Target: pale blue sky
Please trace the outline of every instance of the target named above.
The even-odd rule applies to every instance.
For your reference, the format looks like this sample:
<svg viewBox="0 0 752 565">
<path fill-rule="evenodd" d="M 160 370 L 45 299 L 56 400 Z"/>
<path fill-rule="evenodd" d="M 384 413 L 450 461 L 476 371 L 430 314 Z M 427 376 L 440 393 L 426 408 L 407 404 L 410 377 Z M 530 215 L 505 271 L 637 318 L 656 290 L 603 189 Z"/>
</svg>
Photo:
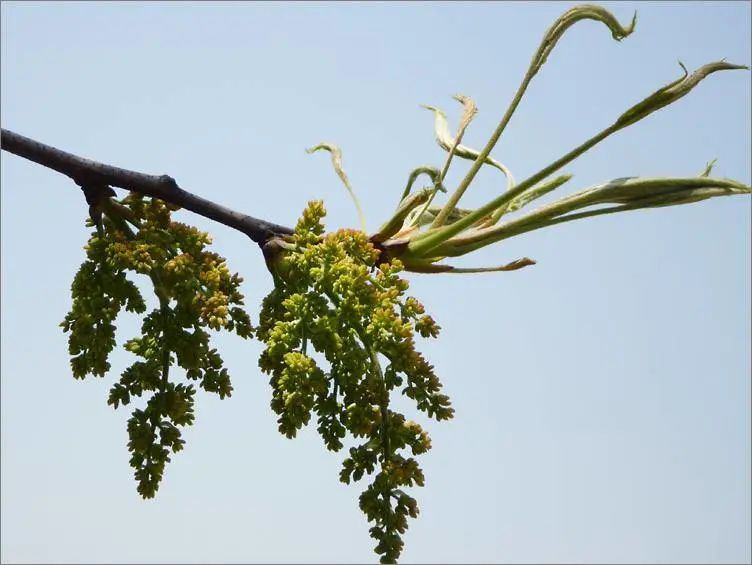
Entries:
<svg viewBox="0 0 752 565">
<path fill-rule="evenodd" d="M 511 240 L 481 252 L 467 264 L 496 264 L 527 255 L 539 263 L 520 272 L 469 276 L 410 276 L 413 291 L 444 328 L 441 338 L 421 345 L 455 403 L 455 421 L 427 424 L 435 447 L 423 459 L 427 486 L 414 491 L 422 511 L 405 536 L 404 562 L 517 562 L 742 563 L 750 560 L 750 198 L 738 197 L 575 222 Z M 264 4 L 260 3 L 2 3 L 2 126 L 81 155 L 144 172 L 171 174 L 187 189 L 253 215 L 292 225 L 309 198 L 325 199 L 330 228 L 356 225 L 355 211 L 324 155 L 306 155 L 303 149 L 325 139 L 342 145 L 347 172 L 365 206 L 369 228 L 376 228 L 395 205 L 411 167 L 444 161 L 422 102 L 447 109 L 453 128 L 460 112 L 451 94 L 470 94 L 481 109 L 464 142 L 480 147 L 499 120 L 545 30 L 571 3 Z M 276 431 L 267 378 L 256 368 L 260 345 L 226 336 L 218 339 L 236 388 L 229 401 L 198 394 L 196 424 L 186 432 L 187 446 L 170 464 L 157 499 L 143 502 L 136 492 L 126 448 L 126 408 L 114 412 L 105 402 L 114 377 L 77 383 L 69 373 L 66 338 L 58 327 L 70 304 L 69 284 L 83 257 L 85 204 L 79 190 L 66 178 L 9 154 L 2 153 L 2 448 L 1 557 L 3 562 L 373 562 L 372 541 L 356 500 L 362 486 L 346 487 L 337 480 L 342 454 L 329 454 L 313 428 L 291 442 Z M 534 81 L 495 152 L 521 180 L 605 126 L 630 105 L 680 75 L 677 58 L 691 69 L 719 58 L 750 65 L 750 3 L 608 3 L 622 22 L 639 9 L 637 31 L 619 44 L 595 22 L 582 22 L 568 32 Z M 750 73 L 737 71 L 712 75 L 686 98 L 605 142 L 565 170 L 577 176 L 563 192 L 623 175 L 694 175 L 717 156 L 716 174 L 750 182 Z M 271 283 L 259 251 L 244 236 L 185 212 L 179 216 L 213 232 L 217 250 L 245 277 L 244 290 L 253 320 Z M 479 204 L 498 189 L 499 176 L 483 171 L 467 200 Z M 121 342 L 138 331 L 134 317 L 119 324 Z M 120 351 L 112 359 L 115 371 L 131 361 Z M 467 165 L 462 162 L 448 177 L 455 185 Z"/>
</svg>

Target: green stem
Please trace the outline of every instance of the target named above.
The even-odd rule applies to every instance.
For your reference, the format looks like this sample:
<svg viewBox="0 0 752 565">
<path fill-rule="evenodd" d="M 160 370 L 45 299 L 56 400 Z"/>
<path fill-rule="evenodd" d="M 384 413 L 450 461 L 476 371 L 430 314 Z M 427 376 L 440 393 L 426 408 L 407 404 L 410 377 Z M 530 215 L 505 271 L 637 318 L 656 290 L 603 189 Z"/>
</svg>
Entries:
<svg viewBox="0 0 752 565">
<path fill-rule="evenodd" d="M 546 167 L 508 191 L 450 225 L 431 230 L 415 237 L 408 246 L 409 253 L 418 257 L 429 257 L 432 250 L 459 233 L 463 231 L 511 200 L 515 197 L 567 164 L 619 129 L 616 125 L 611 125 Z"/>
<path fill-rule="evenodd" d="M 605 10 L 598 7 L 590 7 L 583 5 L 574 8 L 562 15 L 548 31 L 532 59 L 527 71 L 510 104 L 497 127 L 456 190 L 450 197 L 444 208 L 445 213 L 440 214 L 434 221 L 431 227 L 436 228 L 442 226 L 448 216 L 458 203 L 460 199 L 475 177 L 499 139 L 509 122 L 533 78 L 541 68 L 548 55 L 566 29 L 579 19 L 584 18 L 602 19 L 604 16 L 597 13 Z M 619 24 L 614 20 L 608 24 L 614 34 L 618 28 L 622 37 L 628 35 L 634 28 L 635 18 L 629 28 L 620 28 Z M 596 14 L 586 14 L 591 9 L 595 9 Z M 578 10 L 584 13 L 572 17 Z"/>
<path fill-rule="evenodd" d="M 464 110 L 454 141 L 449 149 L 447 157 L 440 173 L 438 181 L 440 186 L 443 183 L 453 158 L 457 152 L 468 126 L 477 112 L 477 108 L 472 100 L 466 97 L 462 97 L 456 96 L 455 98 L 463 104 Z M 436 193 L 435 191 L 423 208 L 415 217 L 412 222 L 412 225 L 419 225 L 423 215 L 429 207 L 435 197 Z M 443 207 L 437 216 L 434 220 L 434 224 L 444 212 Z M 446 217 L 442 217 L 442 224 L 446 219 Z"/>
<path fill-rule="evenodd" d="M 163 321 L 162 336 L 163 343 L 162 354 L 162 377 L 161 381 L 162 403 L 162 411 L 164 416 L 168 416 L 166 391 L 167 392 L 170 363 L 170 350 L 167 338 L 167 328 L 170 312 L 168 300 L 160 296 L 160 310 L 162 314 Z"/>
<path fill-rule="evenodd" d="M 436 229 L 441 226 L 473 180 L 503 132 L 522 98 L 530 82 L 540 69 L 559 40 L 569 27 L 583 19 L 591 19 L 602 22 L 610 29 L 614 38 L 619 41 L 633 32 L 636 20 L 636 12 L 630 25 L 626 27 L 620 25 L 610 12 L 598 6 L 584 4 L 573 7 L 559 17 L 547 31 L 533 57 L 525 75 L 502 119 L 489 140 L 456 190 L 451 196 L 445 207 L 446 215 L 437 217 L 431 227 Z"/>
<path fill-rule="evenodd" d="M 495 225 L 503 215 L 521 208 L 527 205 L 532 201 L 554 190 L 572 178 L 572 175 L 564 175 L 551 179 L 533 187 L 504 206 L 499 207 L 491 216 L 488 222 L 484 223 L 481 227 L 491 227 Z"/>
<path fill-rule="evenodd" d="M 390 238 L 401 230 L 405 220 L 410 213 L 428 199 L 432 197 L 432 193 L 435 193 L 440 185 L 436 185 L 433 189 L 425 189 L 403 198 L 398 208 L 390 219 L 385 222 L 371 238 L 371 241 L 381 242 Z"/>
<path fill-rule="evenodd" d="M 490 154 L 504 130 L 521 99 L 529 83 L 535 74 L 529 68 L 509 107 L 489 140 L 485 146 L 481 151 L 471 167 L 455 191 L 450 197 L 440 213 L 433 221 L 431 228 L 437 228 L 443 226 L 448 216 L 457 205 L 460 199 L 463 195 Z"/>
<path fill-rule="evenodd" d="M 381 391 L 380 408 L 382 415 L 382 424 L 381 429 L 384 462 L 391 460 L 391 453 L 389 437 L 388 408 L 389 400 L 389 396 L 380 363 L 376 353 L 371 345 L 367 345 L 371 360 L 373 373 L 378 379 L 381 386 Z"/>
<path fill-rule="evenodd" d="M 464 135 L 467 124 L 464 125 L 466 126 L 461 128 L 448 154 L 439 176 L 438 181 L 439 185 L 441 185 L 448 171 L 448 169 L 456 152 L 457 148 L 460 144 Z M 414 218 L 411 225 L 418 225 L 422 216 L 429 207 L 435 197 L 437 191 L 434 191 L 429 198 L 423 208 Z M 439 215 L 443 214 L 443 207 Z M 434 222 L 435 223 L 438 219 L 438 215 Z"/>
</svg>

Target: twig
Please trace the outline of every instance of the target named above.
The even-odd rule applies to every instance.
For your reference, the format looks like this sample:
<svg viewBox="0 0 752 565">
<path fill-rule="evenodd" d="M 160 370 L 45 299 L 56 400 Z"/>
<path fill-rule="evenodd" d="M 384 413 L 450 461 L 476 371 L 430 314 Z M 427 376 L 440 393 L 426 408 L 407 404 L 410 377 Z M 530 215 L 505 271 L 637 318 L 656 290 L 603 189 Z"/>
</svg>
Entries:
<svg viewBox="0 0 752 565">
<path fill-rule="evenodd" d="M 68 176 L 80 186 L 106 185 L 123 189 L 160 199 L 218 222 L 241 232 L 260 245 L 275 236 L 293 234 L 293 229 L 243 214 L 191 193 L 179 187 L 175 180 L 167 175 L 149 175 L 101 163 L 78 156 L 47 145 L 8 130 L 2 128 L 1 145 L 4 150 Z"/>
</svg>

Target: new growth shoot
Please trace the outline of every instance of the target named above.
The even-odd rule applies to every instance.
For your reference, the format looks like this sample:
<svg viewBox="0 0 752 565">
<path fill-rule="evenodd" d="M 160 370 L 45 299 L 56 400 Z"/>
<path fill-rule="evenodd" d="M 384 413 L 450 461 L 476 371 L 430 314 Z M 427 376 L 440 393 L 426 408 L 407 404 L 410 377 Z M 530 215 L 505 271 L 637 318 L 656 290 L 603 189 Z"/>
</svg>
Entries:
<svg viewBox="0 0 752 565">
<path fill-rule="evenodd" d="M 378 244 L 387 258 L 399 258 L 407 271 L 468 273 L 511 270 L 534 264 L 532 260 L 524 258 L 502 266 L 461 269 L 440 263 L 444 258 L 461 256 L 509 237 L 553 225 L 589 217 L 639 209 L 686 204 L 714 197 L 750 193 L 750 187 L 738 181 L 710 177 L 710 167 L 699 177 L 642 178 L 638 177 L 618 178 L 581 190 L 552 203 L 503 222 L 505 215 L 526 209 L 535 200 L 557 189 L 572 179 L 572 174 L 552 175 L 613 134 L 638 122 L 654 112 L 679 100 L 712 73 L 725 70 L 749 69 L 723 60 L 706 64 L 690 74 L 682 63 L 683 76 L 660 88 L 630 108 L 606 127 L 555 161 L 516 185 L 510 168 L 490 155 L 513 115 L 534 76 L 539 72 L 559 40 L 570 27 L 579 21 L 589 19 L 600 22 L 608 28 L 615 40 L 620 41 L 632 34 L 636 24 L 636 12 L 629 25 L 623 25 L 605 8 L 592 5 L 578 5 L 563 13 L 545 34 L 514 97 L 495 130 L 481 152 L 461 145 L 463 136 L 478 108 L 468 96 L 454 96 L 465 108 L 456 135 L 451 135 L 446 115 L 439 107 L 427 105 L 422 106 L 434 113 L 434 133 L 438 145 L 448 153 L 442 168 L 425 165 L 412 170 L 396 211 L 369 240 Z M 483 165 L 495 167 L 506 176 L 506 189 L 477 209 L 464 209 L 457 206 Z M 432 205 L 439 192 L 446 192 L 444 181 L 453 157 L 474 160 L 471 168 L 442 205 Z M 432 187 L 410 193 L 416 178 L 423 173 L 432 179 Z M 343 177 L 340 165 L 334 164 L 338 174 Z"/>
</svg>

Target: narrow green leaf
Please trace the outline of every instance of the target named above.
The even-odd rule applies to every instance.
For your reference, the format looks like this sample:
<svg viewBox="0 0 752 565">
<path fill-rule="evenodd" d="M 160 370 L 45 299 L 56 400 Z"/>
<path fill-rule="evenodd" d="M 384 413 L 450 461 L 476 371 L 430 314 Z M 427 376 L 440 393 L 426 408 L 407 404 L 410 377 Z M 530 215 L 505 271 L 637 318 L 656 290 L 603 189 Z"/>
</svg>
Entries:
<svg viewBox="0 0 752 565">
<path fill-rule="evenodd" d="M 405 269 L 412 272 L 421 273 L 445 273 L 464 274 L 488 272 L 500 272 L 517 270 L 537 263 L 533 260 L 525 257 L 504 265 L 488 267 L 478 267 L 472 268 L 455 267 L 448 265 L 438 264 L 428 261 L 423 261 L 405 262 Z"/>
<path fill-rule="evenodd" d="M 684 72 L 684 76 L 659 89 L 649 96 L 623 113 L 617 120 L 614 125 L 620 129 L 628 126 L 642 119 L 652 113 L 676 101 L 686 95 L 706 77 L 715 72 L 723 70 L 732 70 L 749 69 L 745 66 L 732 64 L 722 60 L 704 65 L 690 75 L 683 63 L 679 62 Z"/>
<path fill-rule="evenodd" d="M 578 192 L 497 226 L 470 232 L 438 246 L 432 250 L 432 254 L 444 256 L 459 256 L 501 240 L 556 224 L 594 216 L 640 209 L 688 204 L 720 196 L 752 194 L 752 188 L 739 182 L 728 179 L 701 177 L 652 178 L 626 177 L 613 180 Z"/>
</svg>

